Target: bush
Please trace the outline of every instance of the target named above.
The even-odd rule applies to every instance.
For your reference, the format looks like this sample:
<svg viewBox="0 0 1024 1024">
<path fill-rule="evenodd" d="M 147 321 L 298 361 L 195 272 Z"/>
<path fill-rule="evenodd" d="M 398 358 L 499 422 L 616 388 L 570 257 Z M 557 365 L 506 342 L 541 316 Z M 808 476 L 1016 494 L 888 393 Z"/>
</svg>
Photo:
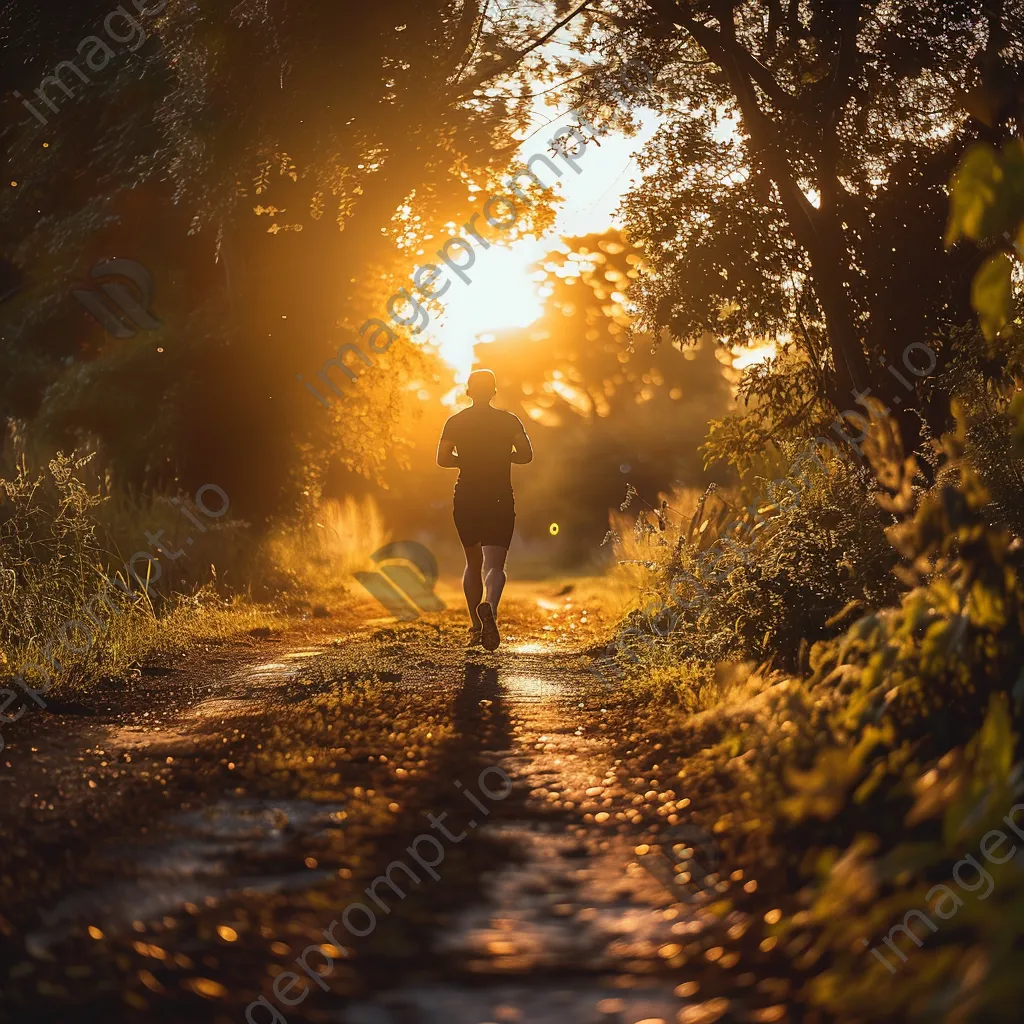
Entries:
<svg viewBox="0 0 1024 1024">
<path fill-rule="evenodd" d="M 932 486 L 924 490 L 919 463 L 904 456 L 894 432 L 882 431 L 867 448 L 877 475 L 875 498 L 892 524 L 886 532 L 898 561 L 896 575 L 903 588 L 889 607 L 866 608 L 849 626 L 811 646 L 809 679 L 740 669 L 713 708 L 677 719 L 660 716 L 639 773 L 684 779 L 693 822 L 713 828 L 730 871 L 757 878 L 771 912 L 752 940 L 789 962 L 768 967 L 773 974 L 807 979 L 796 999 L 840 1022 L 1015 1019 L 1024 989 L 1018 958 L 1024 934 L 1024 887 L 1017 860 L 994 866 L 979 856 L 984 838 L 997 828 L 1014 844 L 1021 834 L 1005 822 L 1013 806 L 1019 829 L 1024 783 L 1020 729 L 1024 714 L 1024 548 L 1006 527 L 990 522 L 991 500 L 967 454 L 970 425 L 957 409 L 957 430 L 942 439 Z M 991 896 L 968 888 L 980 876 L 965 856 L 972 855 L 991 873 Z M 909 918 L 916 938 L 901 930 Z M 958 862 L 964 887 L 954 885 Z"/>
<path fill-rule="evenodd" d="M 633 561 L 646 567 L 653 601 L 626 621 L 628 636 L 656 635 L 677 660 L 713 666 L 719 662 L 771 658 L 781 667 L 797 668 L 812 642 L 836 635 L 854 610 L 895 600 L 899 585 L 890 572 L 897 559 L 884 533 L 893 520 L 874 500 L 877 489 L 868 474 L 834 453 L 820 458 L 812 447 L 784 446 L 791 467 L 785 477 L 759 484 L 762 498 L 744 509 L 737 498 L 716 496 L 720 509 L 711 515 L 703 502 L 692 520 L 673 523 L 667 503 L 649 520 L 647 512 L 639 515 L 633 547 L 647 556 Z"/>
<path fill-rule="evenodd" d="M 942 439 L 946 458 L 934 487 L 918 502 L 912 492 L 915 460 L 888 459 L 882 475 L 895 495 L 886 502 L 901 518 L 890 535 L 901 556 L 902 575 L 912 586 L 896 608 L 865 615 L 842 636 L 814 649 L 811 692 L 834 694 L 828 746 L 807 770 L 787 773 L 792 792 L 782 807 L 793 821 L 842 819 L 848 846 L 824 848 L 817 858 L 818 881 L 808 892 L 809 910 L 788 922 L 786 930 L 814 933 L 814 960 L 828 965 L 809 989 L 814 1001 L 842 1019 L 1013 1019 L 1024 988 L 1018 966 L 1024 886 L 1013 862 L 992 871 L 998 896 L 991 907 L 971 901 L 955 922 L 930 933 L 920 951 L 903 938 L 900 955 L 882 946 L 898 973 L 852 946 L 853 937 L 877 945 L 911 911 L 931 912 L 937 902 L 931 887 L 948 880 L 955 860 L 973 851 L 1020 796 L 1021 767 L 1010 769 L 1021 756 L 1019 729 L 1024 707 L 1024 551 L 1008 530 L 988 523 L 989 496 L 966 456 L 969 427 L 960 415 L 956 432 Z M 852 835 L 853 818 L 874 823 L 873 834 Z"/>
<path fill-rule="evenodd" d="M 16 462 L 13 474 L 0 480 L 0 649 L 10 672 L 34 663 L 47 671 L 54 667 L 53 678 L 64 683 L 106 671 L 124 663 L 112 654 L 130 646 L 153 614 L 149 600 L 133 592 L 126 577 L 108 579 L 95 511 L 103 499 L 88 490 L 77 475 L 91 458 L 58 453 L 44 474 L 32 475 L 23 457 Z"/>
</svg>

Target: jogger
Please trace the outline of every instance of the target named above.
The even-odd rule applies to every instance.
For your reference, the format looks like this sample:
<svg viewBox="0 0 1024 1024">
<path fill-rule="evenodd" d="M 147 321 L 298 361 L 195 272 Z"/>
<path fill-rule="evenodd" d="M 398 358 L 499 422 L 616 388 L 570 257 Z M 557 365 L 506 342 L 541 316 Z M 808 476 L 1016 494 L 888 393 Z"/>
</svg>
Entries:
<svg viewBox="0 0 1024 1024">
<path fill-rule="evenodd" d="M 466 557 L 463 585 L 471 620 L 469 644 L 481 643 L 488 650 L 494 650 L 501 644 L 497 625 L 497 609 L 506 580 L 505 561 L 514 530 L 515 511 L 510 468 L 512 464 L 528 464 L 533 458 L 532 446 L 518 417 L 490 405 L 496 393 L 495 377 L 490 370 L 479 370 L 470 375 L 466 390 L 474 405 L 449 418 L 444 427 L 437 451 L 437 466 L 460 469 L 454 496 L 454 520 Z"/>
</svg>

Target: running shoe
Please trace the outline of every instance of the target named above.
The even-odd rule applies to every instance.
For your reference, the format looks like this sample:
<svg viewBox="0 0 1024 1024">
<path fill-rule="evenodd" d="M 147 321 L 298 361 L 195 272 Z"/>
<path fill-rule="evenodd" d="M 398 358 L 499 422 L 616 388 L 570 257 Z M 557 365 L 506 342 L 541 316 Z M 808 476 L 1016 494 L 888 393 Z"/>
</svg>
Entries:
<svg viewBox="0 0 1024 1024">
<path fill-rule="evenodd" d="M 493 651 L 497 649 L 500 643 L 500 636 L 491 606 L 486 601 L 478 605 L 477 614 L 482 623 L 482 644 L 486 651 Z"/>
</svg>

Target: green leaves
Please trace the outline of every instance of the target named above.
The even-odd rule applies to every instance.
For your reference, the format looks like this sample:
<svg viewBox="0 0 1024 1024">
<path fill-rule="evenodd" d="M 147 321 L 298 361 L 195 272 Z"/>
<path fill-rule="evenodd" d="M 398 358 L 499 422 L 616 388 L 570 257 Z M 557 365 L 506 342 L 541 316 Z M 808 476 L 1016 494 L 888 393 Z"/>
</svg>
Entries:
<svg viewBox="0 0 1024 1024">
<path fill-rule="evenodd" d="M 1024 219 L 1024 141 L 1015 140 L 1008 143 L 999 154 L 992 146 L 980 144 L 971 147 L 962 158 L 952 180 L 950 212 L 945 241 L 948 247 L 962 238 L 978 241 L 1000 237 L 1013 241 L 1013 234 Z M 973 280 L 971 300 L 986 339 L 994 340 L 1013 319 L 1012 260 L 1001 251 L 987 258 Z"/>
<path fill-rule="evenodd" d="M 950 215 L 945 238 L 946 245 L 950 246 L 963 237 L 977 241 L 995 232 L 990 222 L 1003 179 L 1003 174 L 996 151 L 991 146 L 979 144 L 969 148 L 960 162 L 952 180 Z"/>
<path fill-rule="evenodd" d="M 962 238 L 979 241 L 1014 230 L 1024 217 L 1024 141 L 1014 140 L 1005 145 L 1000 153 L 987 144 L 977 144 L 969 148 L 961 160 L 952 180 L 950 213 L 945 239 L 947 247 Z"/>
<path fill-rule="evenodd" d="M 972 283 L 971 296 L 972 306 L 978 314 L 984 336 L 989 340 L 994 340 L 1013 318 L 1013 300 L 1011 279 L 1012 261 L 1003 253 L 996 253 L 988 258 L 976 274 Z"/>
<path fill-rule="evenodd" d="M 1015 742 L 1006 693 L 990 693 L 986 715 L 981 728 L 968 744 L 967 759 L 969 765 L 958 792 L 950 801 L 943 818 L 943 838 L 949 849 L 960 849 L 979 840 L 986 827 L 994 824 L 993 808 L 1001 809 L 1013 804 L 1014 795 L 1009 781 L 1013 764 Z"/>
</svg>

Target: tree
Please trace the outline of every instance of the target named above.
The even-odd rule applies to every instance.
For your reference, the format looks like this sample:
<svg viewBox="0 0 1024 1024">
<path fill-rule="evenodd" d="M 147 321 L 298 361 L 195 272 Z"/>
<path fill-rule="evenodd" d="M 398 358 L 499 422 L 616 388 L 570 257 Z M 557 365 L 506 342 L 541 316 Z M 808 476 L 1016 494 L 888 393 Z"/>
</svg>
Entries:
<svg viewBox="0 0 1024 1024">
<path fill-rule="evenodd" d="M 664 124 L 641 158 L 646 174 L 625 203 L 629 237 L 643 248 L 652 268 L 636 292 L 647 327 L 668 326 L 677 337 L 693 339 L 710 330 L 731 341 L 789 333 L 818 381 L 818 393 L 843 410 L 868 387 L 884 399 L 893 393 L 879 359 L 898 365 L 909 342 L 933 340 L 970 316 L 970 279 L 978 256 L 965 248 L 947 252 L 942 245 L 948 176 L 967 141 L 980 135 L 995 143 L 1020 126 L 1020 104 L 988 102 L 997 84 L 1020 75 L 1024 62 L 1020 18 L 1010 19 L 1010 6 L 985 0 L 958 0 L 940 5 L 920 0 L 623 0 L 601 4 L 577 36 L 583 80 L 572 85 L 597 123 L 609 117 L 603 78 L 629 48 L 646 58 L 656 79 L 638 102 L 659 112 Z"/>
<path fill-rule="evenodd" d="M 472 206 L 470 187 L 485 189 L 504 171 L 529 99 L 485 88 L 490 79 L 517 69 L 558 25 L 492 19 L 479 1 L 361 5 L 272 1 L 256 5 L 142 3 L 138 32 L 114 22 L 123 46 L 106 33 L 107 6 L 89 0 L 53 29 L 36 10 L 10 20 L 11 46 L 23 59 L 3 64 L 7 83 L 27 98 L 60 61 L 69 62 L 43 93 L 59 102 L 38 109 L 45 125 L 8 92 L 0 140 L 12 186 L 0 191 L 6 283 L 0 314 L 0 413 L 35 422 L 53 442 L 99 443 L 121 482 L 142 485 L 221 483 L 247 514 L 262 517 L 314 495 L 331 459 L 371 475 L 380 469 L 388 446 L 401 445 L 407 380 L 430 372 L 430 356 L 402 339 L 327 411 L 295 379 L 314 374 L 386 301 L 428 242 Z M 160 331 L 112 341 L 70 296 L 96 262 L 115 253 L 146 265 L 155 283 Z M 112 55 L 80 45 L 86 36 L 97 38 Z"/>
</svg>

